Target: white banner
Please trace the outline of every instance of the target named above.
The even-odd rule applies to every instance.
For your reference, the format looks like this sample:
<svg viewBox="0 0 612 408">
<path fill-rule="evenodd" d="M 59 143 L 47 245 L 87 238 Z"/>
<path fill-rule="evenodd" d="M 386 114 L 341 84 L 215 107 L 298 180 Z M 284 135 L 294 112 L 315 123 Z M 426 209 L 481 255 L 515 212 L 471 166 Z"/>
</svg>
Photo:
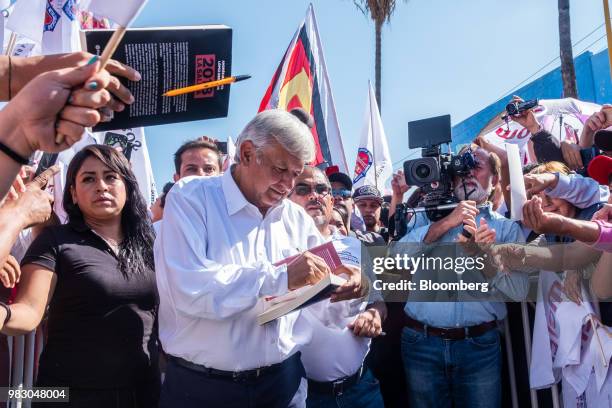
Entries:
<svg viewBox="0 0 612 408">
<path fill-rule="evenodd" d="M 393 172 L 391 157 L 384 129 L 378 108 L 374 90 L 371 83 L 368 83 L 368 97 L 360 143 L 357 154 L 353 183 L 353 187 L 357 188 L 363 185 L 372 185 L 383 192 L 386 183 L 391 177 Z"/>
<path fill-rule="evenodd" d="M 42 54 L 46 55 L 77 51 L 81 50 L 79 31 L 78 6 L 78 0 L 49 0 L 46 9 L 44 30 L 42 40 Z"/>
<path fill-rule="evenodd" d="M 535 115 L 542 127 L 549 132 L 560 141 L 567 140 L 577 142 L 585 122 L 590 115 L 600 110 L 602 106 L 569 98 L 552 100 L 540 100 L 538 107 L 534 108 Z M 529 155 L 527 144 L 531 137 L 530 131 L 513 121 L 509 121 L 507 124 L 500 120 L 497 126 L 483 134 L 486 140 L 503 148 L 503 143 L 515 144 L 519 146 L 522 164 L 527 164 L 535 159 Z"/>
<path fill-rule="evenodd" d="M 47 23 L 46 18 L 47 0 L 18 0 L 15 4 L 12 11 L 9 16 L 6 23 L 6 28 L 18 34 L 22 35 L 39 44 L 42 42 L 43 28 Z"/>
</svg>

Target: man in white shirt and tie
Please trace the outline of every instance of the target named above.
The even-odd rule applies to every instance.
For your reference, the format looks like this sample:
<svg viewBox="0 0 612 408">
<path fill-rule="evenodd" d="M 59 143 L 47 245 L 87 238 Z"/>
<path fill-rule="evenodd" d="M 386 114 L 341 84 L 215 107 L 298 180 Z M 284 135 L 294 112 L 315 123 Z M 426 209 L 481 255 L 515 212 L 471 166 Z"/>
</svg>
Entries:
<svg viewBox="0 0 612 408">
<path fill-rule="evenodd" d="M 291 290 L 317 282 L 330 272 L 324 261 L 308 252 L 304 252 L 288 265 L 274 266 L 276 262 L 322 243 L 323 239 L 308 214 L 299 206 L 285 199 L 293 188 L 295 179 L 315 154 L 313 138 L 307 126 L 294 116 L 280 109 L 260 112 L 245 128 L 237 139 L 235 165 L 221 177 L 190 177 L 180 180 L 168 194 L 162 227 L 155 243 L 155 261 L 160 302 L 159 315 L 159 337 L 169 360 L 160 403 L 160 407 L 303 407 L 305 403 L 305 387 L 301 387 L 304 370 L 299 357 L 299 349 L 311 338 L 311 329 L 298 310 L 262 326 L 257 325 L 256 316 L 263 311 L 262 297 L 281 295 Z M 333 272 L 350 274 L 349 281 L 334 294 L 337 301 L 360 295 L 360 275 L 347 269 Z"/>
</svg>

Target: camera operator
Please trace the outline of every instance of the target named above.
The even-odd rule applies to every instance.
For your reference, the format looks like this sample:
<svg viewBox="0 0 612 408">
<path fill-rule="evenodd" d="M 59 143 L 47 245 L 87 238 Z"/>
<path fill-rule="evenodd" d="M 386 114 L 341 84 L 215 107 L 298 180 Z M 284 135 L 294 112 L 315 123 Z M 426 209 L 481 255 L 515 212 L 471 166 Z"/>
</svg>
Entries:
<svg viewBox="0 0 612 408">
<path fill-rule="evenodd" d="M 402 352 L 411 407 L 424 407 L 444 405 L 470 406 L 476 397 L 486 398 L 487 402 L 481 400 L 482 406 L 501 406 L 501 353 L 498 321 L 504 319 L 507 313 L 505 304 L 497 302 L 417 302 L 408 300 L 405 307 L 406 321 L 402 336 Z M 493 211 L 490 203 L 481 208 L 493 196 L 493 190 L 499 179 L 500 166 L 499 157 L 475 145 L 471 145 L 476 163 L 466 176 L 453 178 L 453 192 L 459 203 L 452 213 L 436 222 L 411 230 L 400 242 L 452 243 L 466 241 L 461 234 L 463 228 L 471 232 L 470 242 L 525 242 L 519 225 Z M 486 261 L 482 278 L 494 290 L 515 301 L 524 300 L 528 290 L 528 279 L 526 274 L 517 272 L 503 273 Z"/>
</svg>

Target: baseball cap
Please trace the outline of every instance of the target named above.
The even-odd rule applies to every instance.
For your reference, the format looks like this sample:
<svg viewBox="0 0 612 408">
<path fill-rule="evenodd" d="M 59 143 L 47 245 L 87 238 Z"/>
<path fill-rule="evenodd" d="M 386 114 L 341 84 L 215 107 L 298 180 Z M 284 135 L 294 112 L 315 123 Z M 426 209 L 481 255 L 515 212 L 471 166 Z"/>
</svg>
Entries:
<svg viewBox="0 0 612 408">
<path fill-rule="evenodd" d="M 370 199 L 375 200 L 382 204 L 383 200 L 382 195 L 376 187 L 369 185 L 363 185 L 355 190 L 353 197 L 354 201 L 357 201 L 366 199 Z"/>
<path fill-rule="evenodd" d="M 339 182 L 344 185 L 347 190 L 352 190 L 353 184 L 351 178 L 346 174 L 339 171 L 339 167 L 334 165 L 335 166 L 330 166 L 325 169 L 326 174 L 330 182 Z"/>
<path fill-rule="evenodd" d="M 588 166 L 588 175 L 602 185 L 609 185 L 609 178 L 612 173 L 612 158 L 603 155 L 599 155 L 592 159 Z"/>
</svg>

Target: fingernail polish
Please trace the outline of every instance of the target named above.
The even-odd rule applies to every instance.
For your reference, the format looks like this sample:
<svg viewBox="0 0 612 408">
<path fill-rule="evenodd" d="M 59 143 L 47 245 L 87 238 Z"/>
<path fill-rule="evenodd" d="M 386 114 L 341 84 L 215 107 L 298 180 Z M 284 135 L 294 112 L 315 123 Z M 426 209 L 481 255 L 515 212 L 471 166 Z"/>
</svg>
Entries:
<svg viewBox="0 0 612 408">
<path fill-rule="evenodd" d="M 90 90 L 96 90 L 98 87 L 98 82 L 96 81 L 91 81 L 85 86 Z"/>
<path fill-rule="evenodd" d="M 99 58 L 97 55 L 94 55 L 87 63 L 87 65 L 90 65 L 95 63 Z"/>
</svg>

